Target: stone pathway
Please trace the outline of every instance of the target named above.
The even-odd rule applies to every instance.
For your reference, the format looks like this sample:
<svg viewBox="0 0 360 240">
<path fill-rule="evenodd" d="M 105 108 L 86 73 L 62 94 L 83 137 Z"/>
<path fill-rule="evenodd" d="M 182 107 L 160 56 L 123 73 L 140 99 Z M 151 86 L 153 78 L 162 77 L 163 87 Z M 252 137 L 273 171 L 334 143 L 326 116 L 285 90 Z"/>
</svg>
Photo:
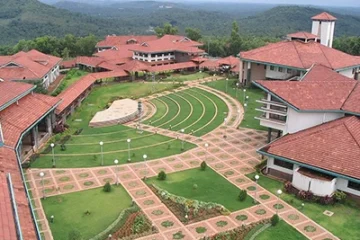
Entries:
<svg viewBox="0 0 360 240">
<path fill-rule="evenodd" d="M 228 118 L 232 120 L 228 122 L 227 126 L 222 126 L 201 138 L 150 126 L 143 126 L 147 131 L 154 132 L 174 138 L 179 137 L 200 146 L 182 154 L 140 163 L 131 163 L 117 167 L 113 166 L 81 169 L 29 169 L 26 174 L 38 215 L 38 221 L 42 226 L 42 232 L 46 239 L 53 239 L 49 228 L 49 224 L 42 208 L 40 199 L 45 189 L 46 197 L 100 187 L 107 182 L 115 183 L 117 178 L 132 198 L 141 208 L 155 226 L 159 229 L 159 233 L 140 239 L 149 240 L 176 239 L 177 236 L 182 235 L 184 240 L 189 239 L 198 239 L 205 236 L 209 236 L 266 218 L 270 218 L 277 211 L 282 219 L 293 226 L 300 232 L 309 239 L 319 240 L 338 239 L 328 231 L 282 200 L 278 200 L 274 194 L 257 185 L 244 175 L 254 171 L 254 166 L 260 162 L 260 156 L 254 151 L 266 143 L 266 132 L 249 129 L 236 129 L 243 116 L 243 108 L 237 101 L 221 92 L 198 84 L 207 81 L 215 79 L 211 77 L 207 79 L 188 82 L 187 86 L 175 90 L 180 91 L 192 87 L 198 87 L 213 93 L 225 101 L 229 108 Z M 162 170 L 168 174 L 175 172 L 199 167 L 200 163 L 205 160 L 210 167 L 240 189 L 247 189 L 250 197 L 258 199 L 258 205 L 232 213 L 228 216 L 220 216 L 199 222 L 187 225 L 182 224 L 173 214 L 156 196 L 141 179 L 145 176 L 152 177 Z M 147 102 L 147 116 L 152 116 L 156 111 L 155 107 Z M 41 184 L 40 172 L 45 172 L 44 189 Z M 168 94 L 171 92 L 159 93 L 156 97 Z M 150 100 L 156 96 L 146 97 L 146 101 Z M 136 123 L 131 123 L 127 126 L 135 127 Z M 209 147 L 205 149 L 205 143 L 209 143 Z"/>
</svg>

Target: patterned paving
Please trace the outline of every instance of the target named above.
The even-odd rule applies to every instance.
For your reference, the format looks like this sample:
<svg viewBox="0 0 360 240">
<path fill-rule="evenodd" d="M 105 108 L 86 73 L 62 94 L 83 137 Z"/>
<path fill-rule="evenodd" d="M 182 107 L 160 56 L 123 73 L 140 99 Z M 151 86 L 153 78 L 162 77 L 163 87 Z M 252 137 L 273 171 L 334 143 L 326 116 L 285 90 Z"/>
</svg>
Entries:
<svg viewBox="0 0 360 240">
<path fill-rule="evenodd" d="M 42 231 L 46 239 L 52 239 L 48 223 L 42 208 L 40 199 L 44 191 L 48 197 L 49 196 L 84 190 L 103 186 L 106 181 L 113 183 L 118 179 L 133 199 L 137 203 L 152 222 L 159 229 L 160 233 L 140 238 L 144 240 L 181 239 L 197 239 L 263 219 L 271 217 L 277 211 L 282 219 L 293 226 L 307 238 L 316 240 L 325 239 L 339 239 L 297 210 L 281 200 L 279 201 L 276 196 L 259 186 L 244 175 L 253 171 L 253 166 L 260 162 L 260 158 L 254 150 L 266 142 L 266 133 L 249 129 L 239 129 L 235 128 L 242 119 L 237 110 L 242 108 L 236 101 L 232 100 L 221 94 L 212 91 L 227 102 L 230 110 L 229 117 L 235 119 L 227 126 L 223 126 L 200 138 L 186 135 L 187 141 L 197 144 L 199 147 L 178 155 L 141 163 L 132 163 L 127 165 L 80 169 L 32 169 L 27 171 L 27 176 L 39 217 L 38 221 L 42 224 Z M 199 165 L 204 159 L 210 167 L 240 189 L 246 189 L 251 197 L 256 197 L 259 204 L 249 208 L 231 213 L 229 216 L 221 216 L 188 225 L 182 224 L 173 214 L 156 196 L 141 179 L 145 176 L 149 177 L 157 175 L 159 171 L 163 170 L 168 173 L 199 167 Z M 179 133 L 147 126 L 147 130 L 172 137 L 176 137 Z M 39 174 L 42 170 L 45 174 L 44 179 L 44 187 L 42 187 Z M 208 143 L 209 147 L 205 148 L 204 143 Z M 154 109 L 148 112 L 151 116 Z M 226 129 L 226 138 L 223 137 Z M 195 82 L 188 85 L 194 86 Z M 128 126 L 135 126 L 135 123 Z"/>
</svg>

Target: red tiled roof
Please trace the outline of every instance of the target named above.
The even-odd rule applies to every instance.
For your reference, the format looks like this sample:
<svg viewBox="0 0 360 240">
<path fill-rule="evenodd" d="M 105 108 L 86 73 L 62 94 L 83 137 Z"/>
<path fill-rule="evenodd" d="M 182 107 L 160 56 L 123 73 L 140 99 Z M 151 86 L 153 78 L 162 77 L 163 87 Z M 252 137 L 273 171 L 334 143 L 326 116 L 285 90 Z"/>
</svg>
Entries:
<svg viewBox="0 0 360 240">
<path fill-rule="evenodd" d="M 323 82 L 328 81 L 355 81 L 354 79 L 350 78 L 347 77 L 334 71 L 330 68 L 327 67 L 320 64 L 315 64 L 306 74 L 301 80 L 304 81 L 319 81 Z"/>
<path fill-rule="evenodd" d="M 61 66 L 61 67 L 66 68 L 72 68 L 76 66 L 76 59 L 74 59 L 70 60 L 62 61 Z"/>
<path fill-rule="evenodd" d="M 133 51 L 137 51 L 141 52 L 150 53 L 167 52 L 176 51 L 190 53 L 202 53 L 205 51 L 197 47 L 204 45 L 203 44 L 191 40 L 187 38 L 182 36 L 172 35 L 165 35 L 159 39 L 151 41 L 147 41 L 145 42 L 141 45 L 132 45 L 129 49 Z"/>
<path fill-rule="evenodd" d="M 240 60 L 238 58 L 231 56 L 227 57 L 217 60 L 219 61 L 216 62 L 220 65 L 228 65 L 232 67 L 233 67 L 239 64 Z"/>
<path fill-rule="evenodd" d="M 198 67 L 196 66 L 198 65 L 193 62 L 183 62 L 181 63 L 177 63 L 164 65 L 156 66 L 152 67 L 151 70 L 153 72 L 162 72 L 170 70 L 186 69 L 189 68 Z"/>
<path fill-rule="evenodd" d="M 115 77 L 123 77 L 128 76 L 128 73 L 121 69 L 118 69 L 114 71 L 102 72 L 95 73 L 89 74 L 96 79 L 112 78 Z"/>
<path fill-rule="evenodd" d="M 88 66 L 92 67 L 96 67 L 100 64 L 106 60 L 101 57 L 90 57 L 84 56 L 80 56 L 76 58 L 76 63 L 79 64 Z"/>
<path fill-rule="evenodd" d="M 84 92 L 97 80 L 92 74 L 88 74 L 77 81 L 69 87 L 64 91 L 59 94 L 58 97 L 63 100 L 62 101 L 59 105 L 56 110 L 56 113 L 59 114 L 69 106 Z"/>
<path fill-rule="evenodd" d="M 254 84 L 259 85 L 275 95 L 279 98 L 287 102 L 298 109 L 303 110 L 340 110 L 350 94 L 353 90 L 357 82 L 351 80 L 347 81 L 277 81 L 259 80 Z"/>
<path fill-rule="evenodd" d="M 143 43 L 144 42 L 155 40 L 157 39 L 157 36 L 153 35 L 133 36 L 135 35 L 121 36 L 113 36 L 109 35 L 111 36 L 106 36 L 105 40 L 103 40 L 97 43 L 96 46 L 97 47 L 113 47 L 119 45 L 127 45 L 129 40 L 134 40 L 139 44 Z"/>
<path fill-rule="evenodd" d="M 240 52 L 240 59 L 246 60 L 274 64 L 304 69 L 308 69 L 314 64 L 318 63 L 333 69 L 338 69 L 356 66 L 360 66 L 360 58 L 347 54 L 335 49 L 328 47 L 316 42 L 311 42 L 305 43 L 297 40 L 291 41 L 287 40 L 276 43 L 273 43 L 256 49 L 244 52 Z"/>
<path fill-rule="evenodd" d="M 122 69 L 128 72 L 146 71 L 149 71 L 151 67 L 140 61 L 136 60 L 132 60 L 120 66 L 120 69 Z"/>
<path fill-rule="evenodd" d="M 219 68 L 219 64 L 217 60 L 208 60 L 200 64 L 200 68 L 216 69 Z"/>
<path fill-rule="evenodd" d="M 342 108 L 342 110 L 353 113 L 360 113 L 360 85 L 358 82 L 357 84 L 344 104 Z"/>
<path fill-rule="evenodd" d="M 0 200 L 1 204 L 0 211 L 0 239 L 17 240 L 16 229 L 15 227 L 14 216 L 12 209 L 11 198 L 6 176 L 5 174 L 0 172 Z"/>
<path fill-rule="evenodd" d="M 128 49 L 129 47 L 130 49 L 131 45 L 127 45 L 122 48 L 118 50 L 111 49 L 107 50 L 94 54 L 94 56 L 100 57 L 106 61 L 110 62 L 114 64 L 122 64 L 132 60 L 133 52 Z"/>
<path fill-rule="evenodd" d="M 0 78 L 7 80 L 37 80 L 42 78 L 53 68 L 58 64 L 59 64 L 62 59 L 54 56 L 44 54 L 36 50 L 32 50 L 28 52 L 20 52 L 11 56 L 0 57 Z"/>
<path fill-rule="evenodd" d="M 196 57 L 190 60 L 192 61 L 202 63 L 200 62 L 204 62 L 208 60 L 209 59 L 201 56 L 197 57 Z"/>
<path fill-rule="evenodd" d="M 299 32 L 288 34 L 287 36 L 291 38 L 307 39 L 313 39 L 318 38 L 318 36 L 308 32 L 302 31 L 303 32 Z"/>
<path fill-rule="evenodd" d="M 326 12 L 323 12 L 311 18 L 313 20 L 318 20 L 333 21 L 337 20 L 338 19 Z"/>
<path fill-rule="evenodd" d="M 19 139 L 22 133 L 27 129 L 46 113 L 52 108 L 56 106 L 60 101 L 61 99 L 41 94 L 37 94 L 29 94 L 18 101 L 18 104 L 13 104 L 0 112 L 0 116 L 2 127 L 3 132 L 4 144 L 8 146 L 14 147 Z"/>
<path fill-rule="evenodd" d="M 0 81 L 0 108 L 5 104 L 11 102 L 11 100 L 12 100 L 31 90 L 34 86 L 30 84 L 14 82 L 6 81 Z"/>
<path fill-rule="evenodd" d="M 283 157 L 301 163 L 344 175 L 358 179 L 360 179 L 360 118 L 353 116 L 351 117 L 346 117 L 304 130 L 298 132 L 293 134 L 289 134 L 271 143 L 267 146 L 260 150 L 274 155 Z"/>
</svg>

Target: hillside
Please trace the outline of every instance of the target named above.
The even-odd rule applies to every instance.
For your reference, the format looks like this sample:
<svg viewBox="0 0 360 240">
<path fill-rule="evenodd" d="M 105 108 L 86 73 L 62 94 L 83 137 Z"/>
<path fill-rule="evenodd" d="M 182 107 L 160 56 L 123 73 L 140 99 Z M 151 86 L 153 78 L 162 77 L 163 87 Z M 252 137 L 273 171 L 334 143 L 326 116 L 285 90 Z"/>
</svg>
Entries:
<svg viewBox="0 0 360 240">
<path fill-rule="evenodd" d="M 113 33 L 122 34 L 127 33 L 127 29 L 120 29 L 116 21 L 96 18 L 89 16 L 72 13 L 68 11 L 59 9 L 39 2 L 36 0 L 0 0 L 0 31 L 1 35 L 0 40 L 0 44 L 13 44 L 22 39 L 31 39 L 36 37 L 45 35 L 62 36 L 69 33 L 79 36 L 84 36 L 90 34 L 94 34 L 102 37 L 105 35 Z M 123 20 L 124 24 L 127 20 Z"/>
</svg>

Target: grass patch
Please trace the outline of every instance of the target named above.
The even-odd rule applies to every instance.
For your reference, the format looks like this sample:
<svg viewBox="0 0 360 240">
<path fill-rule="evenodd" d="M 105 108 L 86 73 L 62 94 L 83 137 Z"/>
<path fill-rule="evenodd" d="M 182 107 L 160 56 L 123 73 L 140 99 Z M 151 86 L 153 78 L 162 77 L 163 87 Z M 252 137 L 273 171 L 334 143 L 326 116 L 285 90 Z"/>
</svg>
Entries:
<svg viewBox="0 0 360 240">
<path fill-rule="evenodd" d="M 131 198 L 121 186 L 113 186 L 111 193 L 105 193 L 102 188 L 100 188 L 51 197 L 41 201 L 47 218 L 49 219 L 51 215 L 54 215 L 54 223 L 49 223 L 54 239 L 59 240 L 67 240 L 69 232 L 75 229 L 79 231 L 84 239 L 89 239 L 105 229 L 119 216 L 120 212 L 131 205 Z M 90 212 L 90 214 L 85 214 L 86 210 Z"/>
<path fill-rule="evenodd" d="M 360 225 L 360 204 L 354 201 L 349 199 L 343 204 L 338 203 L 334 205 L 327 205 L 327 206 L 316 203 L 305 202 L 305 206 L 302 210 L 301 204 L 304 202 L 298 199 L 293 195 L 284 192 L 280 195 L 282 199 L 294 207 L 297 208 L 307 216 L 328 230 L 341 239 L 357 239 L 360 233 L 359 227 Z M 263 187 L 273 193 L 276 193 L 277 190 L 283 188 L 283 183 L 279 181 L 269 178 L 263 175 L 260 175 L 260 179 L 258 181 L 259 185 Z M 324 210 L 328 210 L 335 213 L 333 216 L 329 217 L 323 214 Z M 252 173 L 247 175 L 249 178 L 254 179 L 255 173 Z"/>
<path fill-rule="evenodd" d="M 304 236 L 294 228 L 283 221 L 281 221 L 275 226 L 271 226 L 263 231 L 254 239 L 257 240 L 267 240 L 271 239 L 282 240 L 304 240 L 308 239 Z"/>
<path fill-rule="evenodd" d="M 71 69 L 66 75 L 61 82 L 57 87 L 51 94 L 52 96 L 56 96 L 66 89 L 82 77 L 88 74 L 88 72 L 76 69 Z"/>
<path fill-rule="evenodd" d="M 206 78 L 210 76 L 208 73 L 204 72 L 195 72 L 197 73 L 189 74 L 173 74 L 170 76 L 163 79 L 161 80 L 163 81 L 178 82 L 182 82 L 196 80 Z"/>
<path fill-rule="evenodd" d="M 249 128 L 260 130 L 267 130 L 267 128 L 260 126 L 259 120 L 253 118 L 262 114 L 254 109 L 262 106 L 262 104 L 255 101 L 264 98 L 264 93 L 261 89 L 253 88 L 247 88 L 246 91 L 245 96 L 249 96 L 249 100 L 247 103 L 247 107 L 245 112 L 245 116 L 242 122 L 241 121 L 240 127 L 244 127 Z M 227 94 L 235 98 L 243 105 L 244 103 L 244 94 L 243 89 L 236 90 L 236 85 L 237 79 L 230 79 L 228 82 L 228 89 Z M 225 93 L 226 91 L 226 80 L 221 80 L 217 81 L 205 83 L 205 85 L 221 91 Z"/>
<path fill-rule="evenodd" d="M 187 198 L 207 202 L 211 202 L 220 204 L 231 211 L 235 211 L 249 207 L 253 205 L 251 198 L 248 196 L 246 200 L 242 202 L 238 200 L 238 196 L 240 190 L 214 171 L 208 168 L 204 171 L 197 169 L 188 170 L 167 175 L 167 179 L 164 181 L 160 181 L 155 177 L 148 179 L 148 182 L 153 184 L 173 194 Z M 195 183 L 198 187 L 196 189 L 192 188 Z"/>
</svg>

